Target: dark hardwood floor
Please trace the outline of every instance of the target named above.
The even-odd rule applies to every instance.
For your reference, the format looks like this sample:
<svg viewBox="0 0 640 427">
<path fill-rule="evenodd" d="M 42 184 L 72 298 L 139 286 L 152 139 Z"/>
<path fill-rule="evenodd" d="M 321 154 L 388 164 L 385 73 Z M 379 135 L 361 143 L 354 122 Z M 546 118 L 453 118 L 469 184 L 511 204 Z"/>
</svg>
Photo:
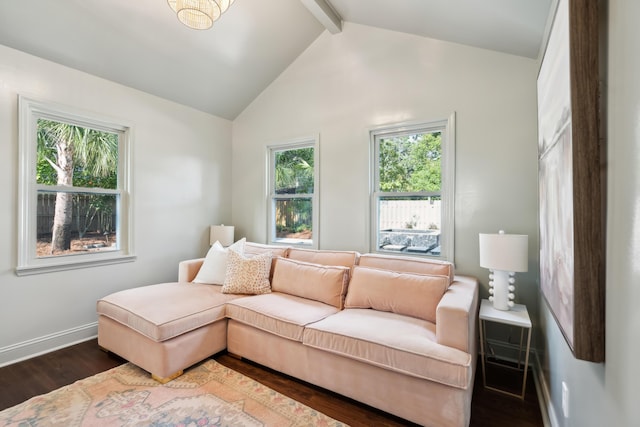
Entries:
<svg viewBox="0 0 640 427">
<path fill-rule="evenodd" d="M 100 350 L 95 339 L 8 366 L 0 368 L 0 410 L 16 405 L 36 395 L 42 394 L 119 365 L 126 362 L 117 356 Z M 306 383 L 294 379 L 250 362 L 237 359 L 226 354 L 220 354 L 213 357 L 220 363 L 258 381 L 263 384 L 327 415 L 353 426 L 411 426 L 412 424 L 404 420 Z M 487 390 L 482 387 L 481 370 L 477 374 L 472 403 L 471 426 L 477 427 L 502 426 L 539 427 L 543 425 L 533 380 L 528 381 L 526 396 L 524 401 Z M 514 379 L 508 371 L 494 370 L 490 377 L 495 380 L 509 382 Z"/>
</svg>

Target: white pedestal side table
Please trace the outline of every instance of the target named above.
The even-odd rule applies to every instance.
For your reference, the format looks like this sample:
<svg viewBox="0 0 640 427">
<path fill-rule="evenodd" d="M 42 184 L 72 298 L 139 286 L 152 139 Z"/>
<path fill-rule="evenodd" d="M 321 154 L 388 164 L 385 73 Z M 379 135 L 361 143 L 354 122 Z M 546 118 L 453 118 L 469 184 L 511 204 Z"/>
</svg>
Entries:
<svg viewBox="0 0 640 427">
<path fill-rule="evenodd" d="M 483 380 L 483 384 L 485 388 L 515 397 L 517 397 L 523 400 L 525 395 L 530 347 L 532 324 L 526 306 L 521 304 L 516 304 L 509 311 L 496 310 L 488 299 L 482 299 L 479 314 L 480 343 L 482 366 Z M 521 395 L 486 385 L 486 370 L 485 366 L 486 360 L 485 354 L 486 336 L 485 323 L 488 321 L 519 327 L 521 328 L 520 340 L 518 356 L 518 364 L 517 369 L 523 371 L 522 388 Z M 524 334 L 524 329 L 528 329 L 524 366 L 521 367 L 521 358 L 523 350 Z"/>
</svg>

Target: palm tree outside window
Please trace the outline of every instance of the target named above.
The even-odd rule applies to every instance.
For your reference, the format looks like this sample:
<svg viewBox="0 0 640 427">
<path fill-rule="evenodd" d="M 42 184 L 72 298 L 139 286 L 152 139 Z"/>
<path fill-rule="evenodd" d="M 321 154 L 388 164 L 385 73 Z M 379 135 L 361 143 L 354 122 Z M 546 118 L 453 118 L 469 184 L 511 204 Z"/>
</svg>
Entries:
<svg viewBox="0 0 640 427">
<path fill-rule="evenodd" d="M 270 243 L 277 243 L 317 247 L 318 240 L 317 219 L 318 212 L 317 199 L 317 151 L 315 138 L 286 144 L 268 147 L 269 161 L 269 239 Z"/>
<path fill-rule="evenodd" d="M 20 150 L 21 164 L 20 187 L 20 225 L 19 260 L 16 272 L 21 275 L 131 260 L 130 221 L 129 211 L 130 175 L 128 168 L 130 127 L 64 107 L 26 98 L 20 96 Z"/>
</svg>

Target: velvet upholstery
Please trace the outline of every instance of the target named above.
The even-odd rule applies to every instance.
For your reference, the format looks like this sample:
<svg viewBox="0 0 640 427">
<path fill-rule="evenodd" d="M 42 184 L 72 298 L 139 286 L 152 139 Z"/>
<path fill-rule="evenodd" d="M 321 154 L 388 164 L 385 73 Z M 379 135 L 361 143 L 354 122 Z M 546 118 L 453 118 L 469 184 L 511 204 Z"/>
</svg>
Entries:
<svg viewBox="0 0 640 427">
<path fill-rule="evenodd" d="M 246 242 L 245 251 L 249 257 L 268 252 L 275 257 L 269 274 L 273 288 L 280 260 L 285 260 L 271 293 L 253 296 L 220 294 L 220 286 L 190 284 L 203 262 L 202 258 L 180 262 L 178 270 L 178 283 L 146 286 L 108 296 L 98 302 L 98 341 L 101 346 L 116 353 L 159 377 L 168 377 L 225 348 L 232 353 L 370 405 L 416 423 L 429 426 L 468 426 L 476 360 L 477 339 L 478 285 L 476 278 L 454 275 L 453 264 L 423 259 L 342 251 L 316 251 L 308 249 L 277 247 Z M 338 293 L 348 300 L 353 274 L 344 283 L 344 271 L 356 272 L 356 265 L 362 266 L 362 271 L 385 270 L 376 280 L 377 300 L 389 297 L 400 288 L 386 287 L 388 276 L 433 275 L 446 277 L 443 283 L 438 282 L 415 302 L 409 301 L 409 307 L 430 305 L 425 318 L 384 310 L 384 305 L 370 308 L 345 308 L 336 302 Z M 361 295 L 372 282 L 371 277 L 356 277 L 357 290 Z M 329 289 L 307 289 L 305 285 L 322 286 L 325 272 Z M 408 301 L 393 302 L 393 307 L 403 307 Z M 230 297 L 222 302 L 220 296 Z"/>
<path fill-rule="evenodd" d="M 449 284 L 448 277 L 391 271 L 360 266 L 356 266 L 349 287 L 349 292 L 345 302 L 345 308 L 371 308 L 375 310 L 390 312 L 411 316 L 433 322 L 436 322 L 436 308 Z"/>
<path fill-rule="evenodd" d="M 464 351 L 471 354 L 477 354 L 477 320 L 479 303 L 478 286 L 477 279 L 469 276 L 458 275 L 455 280 L 449 287 L 438 304 L 436 312 L 436 338 L 438 343 L 444 345 Z"/>
<path fill-rule="evenodd" d="M 196 258 L 198 259 L 193 259 L 181 261 L 178 266 L 178 282 L 192 282 L 196 276 L 203 263 L 206 258 Z"/>
<path fill-rule="evenodd" d="M 346 295 L 350 274 L 350 267 L 333 266 L 311 263 L 284 258 L 280 258 L 275 267 L 272 282 L 272 289 L 276 292 L 281 292 L 332 305 L 339 309 L 343 308 L 344 299 Z"/>
<path fill-rule="evenodd" d="M 238 355 L 275 370 L 340 394 L 421 425 L 433 427 L 468 426 L 470 421 L 472 384 L 464 389 L 450 386 L 434 381 L 430 381 L 381 367 L 376 365 L 305 345 L 301 343 L 283 338 L 229 319 L 227 348 L 230 353 Z"/>
<path fill-rule="evenodd" d="M 238 299 L 227 304 L 227 317 L 283 337 L 297 341 L 302 341 L 303 333 L 306 326 L 340 311 L 334 306 L 284 293 L 274 292 L 269 294 L 259 295 Z"/>
<path fill-rule="evenodd" d="M 358 260 L 358 265 L 363 266 L 412 273 L 438 275 L 448 276 L 450 283 L 453 282 L 455 275 L 454 265 L 447 261 L 437 260 L 424 258 L 408 257 L 402 257 L 380 254 L 362 254 Z"/>
<path fill-rule="evenodd" d="M 471 355 L 462 351 L 438 344 L 435 339 L 434 325 L 427 321 L 397 314 L 367 309 L 345 309 L 339 313 L 307 326 L 304 331 L 303 344 L 332 352 L 346 357 L 370 363 L 390 370 L 460 388 L 468 388 L 471 376 Z"/>
<path fill-rule="evenodd" d="M 97 304 L 97 314 L 108 317 L 126 326 L 155 341 L 161 342 L 225 318 L 226 311 L 225 303 L 239 297 L 238 295 L 231 295 L 221 294 L 221 286 L 190 283 L 166 283 L 129 289 L 114 293 L 99 300 Z"/>
<path fill-rule="evenodd" d="M 359 253 L 354 251 L 341 251 L 317 250 L 298 248 L 291 248 L 288 253 L 287 258 L 311 263 L 327 265 L 342 266 L 352 268 L 357 262 L 359 257 Z"/>
<path fill-rule="evenodd" d="M 272 258 L 272 264 L 269 277 L 271 279 L 272 278 L 275 266 L 279 257 L 286 257 L 289 252 L 290 248 L 285 246 L 281 246 L 261 244 L 253 242 L 246 242 L 244 246 L 244 256 L 250 257 L 266 253 L 267 252 L 271 254 Z"/>
<path fill-rule="evenodd" d="M 106 316 L 100 315 L 98 323 L 98 344 L 103 348 L 115 353 L 160 378 L 166 378 L 225 349 L 227 344 L 227 319 L 215 322 L 170 339 L 160 342 L 152 340 L 133 329 Z"/>
</svg>

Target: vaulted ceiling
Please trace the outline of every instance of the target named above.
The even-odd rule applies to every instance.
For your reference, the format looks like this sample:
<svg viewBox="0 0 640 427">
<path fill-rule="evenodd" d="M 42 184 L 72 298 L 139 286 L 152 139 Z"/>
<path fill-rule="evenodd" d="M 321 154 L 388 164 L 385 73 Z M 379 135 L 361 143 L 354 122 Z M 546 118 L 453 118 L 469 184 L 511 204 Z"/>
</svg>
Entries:
<svg viewBox="0 0 640 427">
<path fill-rule="evenodd" d="M 454 42 L 536 59 L 541 51 L 547 22 L 556 0 L 237 0 L 210 30 L 192 30 L 181 24 L 165 0 L 22 0 L 0 2 L 0 43 L 13 48 L 225 118 L 234 119 L 241 112 L 325 30 L 339 34 L 344 21 Z"/>
</svg>

